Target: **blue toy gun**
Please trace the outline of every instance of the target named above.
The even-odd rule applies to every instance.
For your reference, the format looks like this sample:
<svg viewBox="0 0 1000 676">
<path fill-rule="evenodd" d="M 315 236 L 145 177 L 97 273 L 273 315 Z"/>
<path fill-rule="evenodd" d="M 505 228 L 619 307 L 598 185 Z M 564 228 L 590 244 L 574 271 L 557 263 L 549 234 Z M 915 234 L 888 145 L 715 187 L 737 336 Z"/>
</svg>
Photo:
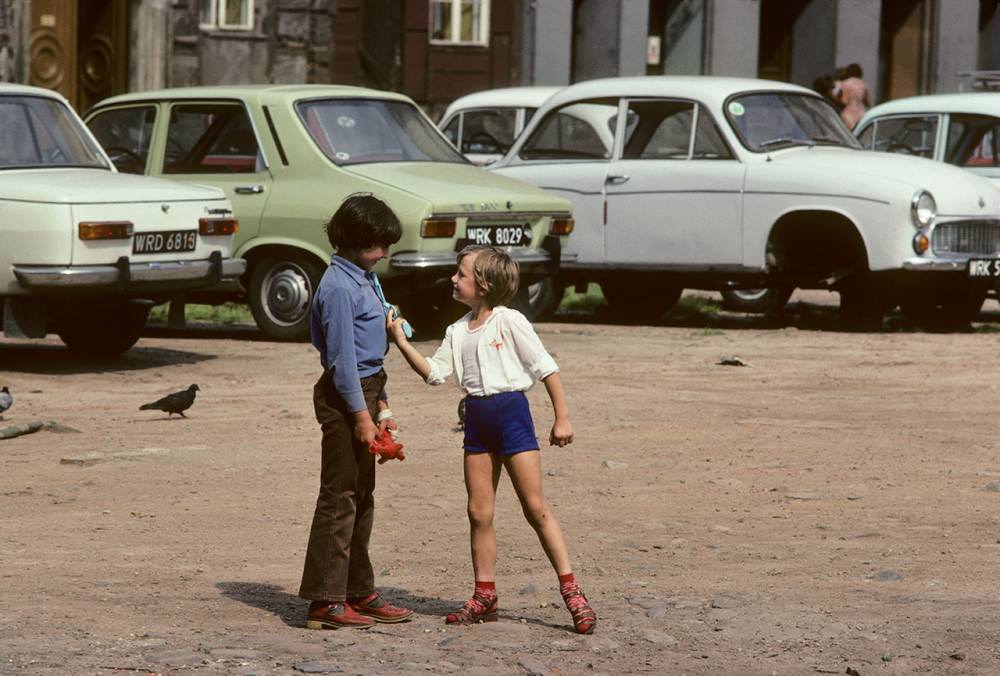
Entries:
<svg viewBox="0 0 1000 676">
<path fill-rule="evenodd" d="M 398 307 L 392 304 L 387 301 L 379 280 L 376 274 L 372 273 L 373 286 L 379 299 L 380 299 L 387 314 L 389 310 L 392 310 L 396 318 L 400 318 L 400 312 Z M 402 326 L 404 334 L 407 339 L 412 338 L 413 334 L 412 326 L 404 319 Z"/>
</svg>

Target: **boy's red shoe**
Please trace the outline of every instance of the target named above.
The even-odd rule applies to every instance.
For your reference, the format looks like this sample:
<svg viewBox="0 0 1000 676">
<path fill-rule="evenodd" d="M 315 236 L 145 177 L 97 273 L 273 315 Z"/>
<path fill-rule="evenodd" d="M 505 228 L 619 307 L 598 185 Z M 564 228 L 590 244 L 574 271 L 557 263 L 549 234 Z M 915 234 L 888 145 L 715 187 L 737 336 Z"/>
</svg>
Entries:
<svg viewBox="0 0 1000 676">
<path fill-rule="evenodd" d="M 498 596 L 487 597 L 477 591 L 463 606 L 459 611 L 446 615 L 446 624 L 471 624 L 485 622 L 494 622 L 498 620 Z"/>
<path fill-rule="evenodd" d="M 395 623 L 409 621 L 414 613 L 411 609 L 394 606 L 388 602 L 376 591 L 367 597 L 348 601 L 348 606 L 358 614 L 372 618 L 375 622 L 388 623 Z"/>
<path fill-rule="evenodd" d="M 342 628 L 367 629 L 375 625 L 375 621 L 356 612 L 347 604 L 341 602 L 324 604 L 311 604 L 307 617 L 306 628 L 311 629 L 337 629 Z"/>
</svg>

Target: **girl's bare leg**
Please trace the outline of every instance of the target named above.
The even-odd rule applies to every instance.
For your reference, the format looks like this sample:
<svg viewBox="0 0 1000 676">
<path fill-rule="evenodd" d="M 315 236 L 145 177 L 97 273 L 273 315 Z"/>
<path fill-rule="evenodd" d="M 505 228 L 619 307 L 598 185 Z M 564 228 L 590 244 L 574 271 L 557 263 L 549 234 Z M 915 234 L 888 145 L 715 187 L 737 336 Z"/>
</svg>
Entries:
<svg viewBox="0 0 1000 676">
<path fill-rule="evenodd" d="M 468 498 L 468 515 L 470 526 L 471 550 L 475 581 L 495 582 L 496 568 L 496 535 L 493 522 L 494 516 L 496 490 L 502 465 L 491 453 L 465 453 L 464 462 L 464 472 Z"/>
<path fill-rule="evenodd" d="M 562 575 L 572 572 L 565 538 L 560 526 L 543 495 L 540 452 L 536 450 L 517 453 L 511 456 L 504 457 L 503 462 L 508 472 L 526 518 L 537 534 L 548 559 L 558 575 Z"/>
</svg>

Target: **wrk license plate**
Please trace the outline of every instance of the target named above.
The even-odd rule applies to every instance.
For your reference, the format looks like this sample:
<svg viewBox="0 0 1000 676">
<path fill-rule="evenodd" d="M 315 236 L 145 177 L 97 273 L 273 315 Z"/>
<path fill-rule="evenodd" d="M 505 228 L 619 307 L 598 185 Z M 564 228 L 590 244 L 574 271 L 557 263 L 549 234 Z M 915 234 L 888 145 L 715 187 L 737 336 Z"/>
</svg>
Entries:
<svg viewBox="0 0 1000 676">
<path fill-rule="evenodd" d="M 133 237 L 133 254 L 146 254 L 184 252 L 190 252 L 195 250 L 197 242 L 197 230 L 188 230 L 184 231 L 136 232 Z"/>
<path fill-rule="evenodd" d="M 971 259 L 968 263 L 968 276 L 971 278 L 996 278 L 1000 277 L 1000 259 Z"/>
<path fill-rule="evenodd" d="M 518 224 L 516 225 L 467 225 L 466 236 L 472 243 L 490 246 L 530 246 L 532 239 L 532 231 L 529 224 Z"/>
</svg>

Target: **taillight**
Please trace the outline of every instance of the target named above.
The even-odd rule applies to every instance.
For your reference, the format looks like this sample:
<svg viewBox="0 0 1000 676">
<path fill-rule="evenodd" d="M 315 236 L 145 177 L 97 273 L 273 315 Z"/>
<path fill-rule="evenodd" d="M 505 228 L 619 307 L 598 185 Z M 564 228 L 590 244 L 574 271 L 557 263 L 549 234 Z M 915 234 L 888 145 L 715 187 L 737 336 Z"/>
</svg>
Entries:
<svg viewBox="0 0 1000 676">
<path fill-rule="evenodd" d="M 456 219 L 452 218 L 427 218 L 422 221 L 420 233 L 422 237 L 428 238 L 441 237 L 445 237 L 449 238 L 454 237 L 457 226 Z"/>
<path fill-rule="evenodd" d="M 80 222 L 78 227 L 79 239 L 86 240 L 127 239 L 133 236 L 134 228 L 133 223 L 128 221 L 109 221 L 105 222 Z"/>
<path fill-rule="evenodd" d="M 203 236 L 212 236 L 231 235 L 236 233 L 239 229 L 238 219 L 234 218 L 201 218 L 199 221 L 199 234 Z"/>
<path fill-rule="evenodd" d="M 550 235 L 569 235 L 573 231 L 575 223 L 574 219 L 571 217 L 556 217 L 551 220 L 550 229 Z"/>
</svg>

